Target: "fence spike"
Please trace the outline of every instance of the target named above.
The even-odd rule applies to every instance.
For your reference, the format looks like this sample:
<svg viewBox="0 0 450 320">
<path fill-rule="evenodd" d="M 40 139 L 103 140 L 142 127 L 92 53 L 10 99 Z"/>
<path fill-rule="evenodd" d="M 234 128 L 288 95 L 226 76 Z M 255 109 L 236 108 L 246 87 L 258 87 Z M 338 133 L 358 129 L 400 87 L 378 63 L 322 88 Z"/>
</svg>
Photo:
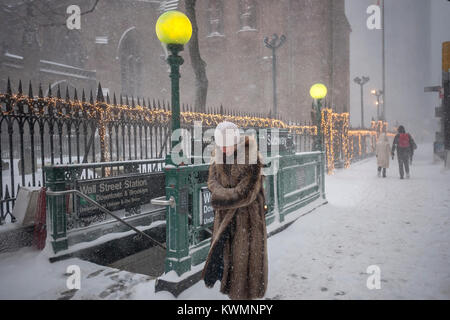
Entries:
<svg viewBox="0 0 450 320">
<path fill-rule="evenodd" d="M 8 95 L 12 95 L 11 84 L 10 79 L 8 76 L 7 85 L 7 90 L 6 90 Z"/>
<path fill-rule="evenodd" d="M 85 91 L 83 87 L 82 94 L 82 101 L 83 103 L 87 101 L 86 100 Z"/>
<path fill-rule="evenodd" d="M 48 87 L 48 93 L 47 95 L 50 99 L 52 96 L 52 92 L 50 83 Z"/>
<path fill-rule="evenodd" d="M 123 97 L 121 93 L 120 96 L 120 100 L 119 98 L 120 105 L 123 105 Z"/>
<path fill-rule="evenodd" d="M 116 93 L 114 91 L 113 98 L 113 105 L 117 105 Z"/>
<path fill-rule="evenodd" d="M 39 85 L 38 96 L 39 98 L 43 98 L 43 94 L 41 82 Z"/>
<path fill-rule="evenodd" d="M 98 84 L 97 96 L 96 100 L 98 101 L 96 102 L 103 102 L 105 101 L 104 98 L 103 92 L 100 81 Z"/>
<path fill-rule="evenodd" d="M 142 107 L 144 108 L 148 107 L 146 105 L 145 98 L 143 98 L 142 101 Z"/>
<path fill-rule="evenodd" d="M 129 108 L 129 102 L 128 95 L 124 96 L 126 97 L 126 101 L 125 99 L 126 103 L 126 104 Z"/>
<path fill-rule="evenodd" d="M 107 104 L 110 104 L 110 101 L 109 92 L 107 92 L 106 101 Z"/>
<path fill-rule="evenodd" d="M 60 84 L 58 84 L 57 89 L 57 98 L 60 99 L 61 97 Z"/>
<path fill-rule="evenodd" d="M 135 101 L 134 103 L 135 100 L 133 96 L 131 96 L 131 101 L 133 110 L 135 107 Z"/>
<path fill-rule="evenodd" d="M 23 81 L 19 80 L 18 94 L 20 97 L 23 93 L 22 86 L 22 82 Z"/>
<path fill-rule="evenodd" d="M 153 98 L 153 107 L 152 106 L 150 102 L 150 100 L 148 97 L 148 107 L 151 108 L 154 108 L 155 104 L 155 100 Z"/>
<path fill-rule="evenodd" d="M 28 94 L 29 98 L 33 98 L 32 84 L 30 79 L 29 83 L 29 87 Z"/>
<path fill-rule="evenodd" d="M 92 89 L 90 89 L 90 96 L 89 100 L 90 104 L 92 104 L 93 106 L 94 102 Z"/>
<path fill-rule="evenodd" d="M 66 97 L 65 97 L 67 102 L 70 101 L 70 98 L 68 84 L 66 87 L 66 94 L 65 92 Z"/>
<path fill-rule="evenodd" d="M 75 87 L 74 94 L 74 101 L 78 101 L 77 90 Z"/>
<path fill-rule="evenodd" d="M 5 199 L 9 199 L 10 197 L 8 186 L 9 185 L 6 185 L 5 192 Z"/>
<path fill-rule="evenodd" d="M 157 107 L 159 109 L 161 109 L 160 101 L 158 98 L 158 102 Z"/>
</svg>

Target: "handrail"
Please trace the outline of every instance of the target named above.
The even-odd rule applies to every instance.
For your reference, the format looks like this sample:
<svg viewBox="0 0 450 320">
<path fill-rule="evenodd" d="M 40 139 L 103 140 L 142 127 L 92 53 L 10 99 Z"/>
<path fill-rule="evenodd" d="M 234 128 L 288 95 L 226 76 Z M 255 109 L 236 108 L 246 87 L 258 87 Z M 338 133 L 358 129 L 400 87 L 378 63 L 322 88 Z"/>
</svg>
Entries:
<svg viewBox="0 0 450 320">
<path fill-rule="evenodd" d="M 130 165 L 138 165 L 153 164 L 157 164 L 165 161 L 165 158 L 157 158 L 156 159 L 152 159 L 130 160 L 120 161 L 98 162 L 91 163 L 69 164 L 60 164 L 48 165 L 45 167 L 52 168 L 80 168 L 84 169 L 102 167 L 100 168 L 113 166 L 114 167 Z"/>
<path fill-rule="evenodd" d="M 151 204 L 162 206 L 169 206 L 172 208 L 176 207 L 175 206 L 175 199 L 172 195 L 169 199 L 170 200 L 165 200 L 166 198 L 166 196 L 162 196 L 162 197 L 155 198 L 151 200 Z"/>
<path fill-rule="evenodd" d="M 117 216 L 107 209 L 102 206 L 97 202 L 81 192 L 77 190 L 67 190 L 65 191 L 47 191 L 46 194 L 50 196 L 56 196 L 70 194 L 75 194 L 82 198 L 91 204 L 95 206 L 103 212 L 110 215 L 111 216 L 123 224 L 124 224 L 139 234 L 145 237 L 150 240 L 157 245 L 165 250 L 166 250 L 166 246 L 163 244 L 157 241 L 145 233 L 139 230 L 122 219 Z"/>
</svg>

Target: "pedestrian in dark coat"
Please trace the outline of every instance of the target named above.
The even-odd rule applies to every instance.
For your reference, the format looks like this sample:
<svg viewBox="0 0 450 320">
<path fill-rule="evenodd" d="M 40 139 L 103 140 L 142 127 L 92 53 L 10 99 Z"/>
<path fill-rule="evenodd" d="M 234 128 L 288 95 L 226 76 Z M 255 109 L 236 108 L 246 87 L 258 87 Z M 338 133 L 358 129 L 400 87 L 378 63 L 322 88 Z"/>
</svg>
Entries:
<svg viewBox="0 0 450 320">
<path fill-rule="evenodd" d="M 403 179 L 406 171 L 406 178 L 409 179 L 410 177 L 409 162 L 412 156 L 412 153 L 414 149 L 415 143 L 412 137 L 409 133 L 406 133 L 405 129 L 402 125 L 398 127 L 398 133 L 395 137 L 393 143 L 391 153 L 393 160 L 394 156 L 395 150 L 397 150 L 397 155 L 399 166 L 400 179 Z"/>
<path fill-rule="evenodd" d="M 210 250 L 203 270 L 202 277 L 207 287 L 213 287 L 217 280 L 221 281 L 221 292 L 228 295 L 232 299 L 245 299 L 262 298 L 266 292 L 268 276 L 267 245 L 267 238 L 265 218 L 265 200 L 263 187 L 262 164 L 262 159 L 257 149 L 257 144 L 253 137 L 237 137 L 238 144 L 233 145 L 221 146 L 216 136 L 216 147 L 212 163 L 209 170 L 208 187 L 212 194 L 212 204 L 215 214 L 213 231 Z M 245 150 L 245 160 L 241 157 L 240 150 Z"/>
</svg>

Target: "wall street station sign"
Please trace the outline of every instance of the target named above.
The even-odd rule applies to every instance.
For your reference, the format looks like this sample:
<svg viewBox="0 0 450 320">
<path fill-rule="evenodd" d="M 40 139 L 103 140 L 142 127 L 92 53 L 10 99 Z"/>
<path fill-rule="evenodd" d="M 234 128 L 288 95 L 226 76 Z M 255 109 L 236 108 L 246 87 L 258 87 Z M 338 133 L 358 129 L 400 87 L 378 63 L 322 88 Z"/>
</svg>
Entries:
<svg viewBox="0 0 450 320">
<path fill-rule="evenodd" d="M 211 194 L 210 190 L 206 187 L 204 187 L 200 189 L 200 209 L 201 213 L 200 222 L 202 225 L 206 225 L 211 224 L 214 220 L 214 210 L 211 203 Z"/>
<path fill-rule="evenodd" d="M 144 174 L 88 180 L 78 180 L 76 184 L 77 189 L 91 198 L 110 211 L 115 211 L 124 209 L 128 210 L 132 208 L 137 208 L 144 204 L 150 203 L 150 199 L 164 194 L 164 174 L 153 173 L 151 174 Z M 99 213 L 99 210 L 82 199 L 77 204 L 77 212 L 80 217 L 84 217 Z"/>
</svg>

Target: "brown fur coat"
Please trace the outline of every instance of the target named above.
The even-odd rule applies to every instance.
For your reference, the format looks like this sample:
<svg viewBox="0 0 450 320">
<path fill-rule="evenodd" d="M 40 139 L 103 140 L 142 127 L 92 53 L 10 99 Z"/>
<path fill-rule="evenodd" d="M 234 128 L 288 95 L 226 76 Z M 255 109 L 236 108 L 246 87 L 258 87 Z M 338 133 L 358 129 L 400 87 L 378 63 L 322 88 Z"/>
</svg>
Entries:
<svg viewBox="0 0 450 320">
<path fill-rule="evenodd" d="M 212 203 L 215 213 L 215 218 L 210 250 L 203 271 L 202 276 L 207 287 L 212 287 L 217 280 L 221 280 L 221 293 L 228 294 L 231 299 L 250 299 L 263 297 L 267 288 L 268 269 L 267 254 L 267 237 L 265 219 L 265 201 L 264 197 L 261 155 L 257 151 L 256 141 L 250 137 L 242 137 L 240 143 L 241 147 L 245 145 L 245 164 L 236 164 L 236 157 L 239 159 L 235 151 L 234 158 L 235 164 L 229 164 L 219 160 L 223 155 L 220 149 L 216 151 L 209 170 L 208 187 L 212 194 Z"/>
</svg>

